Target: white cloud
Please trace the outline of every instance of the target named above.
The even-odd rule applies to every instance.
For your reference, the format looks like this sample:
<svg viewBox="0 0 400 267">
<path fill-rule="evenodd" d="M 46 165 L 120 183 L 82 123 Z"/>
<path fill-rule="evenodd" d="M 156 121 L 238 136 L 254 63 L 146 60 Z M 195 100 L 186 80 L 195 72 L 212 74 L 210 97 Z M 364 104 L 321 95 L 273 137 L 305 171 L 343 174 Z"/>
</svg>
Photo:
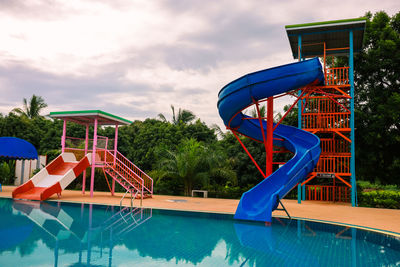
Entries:
<svg viewBox="0 0 400 267">
<path fill-rule="evenodd" d="M 122 10 L 110 8 L 95 2 L 75 1 L 58 1 L 56 5 L 69 5 L 63 8 L 75 12 L 66 17 L 49 21 L 28 17 L 27 20 L 22 20 L 12 14 L 0 17 L 0 25 L 8 25 L 0 36 L 1 47 L 0 52 L 8 59 L 22 61 L 41 70 L 59 74 L 87 75 L 92 73 L 93 68 L 120 61 L 124 59 L 124 53 L 127 49 L 135 51 L 159 44 L 173 44 L 180 35 L 201 29 L 203 22 L 189 16 L 182 16 L 174 18 L 161 10 L 151 1 L 133 1 L 131 5 Z"/>
<path fill-rule="evenodd" d="M 247 73 L 293 61 L 283 25 L 363 16 L 367 10 L 374 12 L 384 9 L 391 15 L 398 11 L 397 1 L 384 0 L 377 3 L 373 0 L 339 2 L 334 5 L 327 1 L 235 1 L 227 0 L 205 3 L 201 0 L 186 1 L 180 0 L 162 1 L 130 0 L 106 1 L 21 1 L 5 2 L 0 9 L 0 91 L 3 95 L 0 112 L 6 113 L 16 106 L 20 106 L 23 97 L 28 98 L 33 94 L 42 95 L 49 105 L 48 111 L 68 109 L 103 109 L 131 119 L 143 119 L 156 116 L 159 112 L 170 114 L 170 104 L 193 111 L 196 115 L 209 124 L 216 123 L 223 126 L 216 107 L 218 91 L 227 83 Z M 284 100 L 275 105 L 278 110 L 291 100 Z"/>
</svg>

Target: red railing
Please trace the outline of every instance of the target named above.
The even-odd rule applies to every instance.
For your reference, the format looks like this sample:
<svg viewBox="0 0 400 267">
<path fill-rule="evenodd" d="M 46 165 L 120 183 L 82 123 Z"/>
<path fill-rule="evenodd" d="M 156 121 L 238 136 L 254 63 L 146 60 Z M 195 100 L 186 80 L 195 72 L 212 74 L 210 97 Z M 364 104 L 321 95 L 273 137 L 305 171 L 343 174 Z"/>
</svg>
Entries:
<svg viewBox="0 0 400 267">
<path fill-rule="evenodd" d="M 340 156 L 332 155 L 321 155 L 321 156 L 315 169 L 314 168 L 314 172 L 321 173 L 337 173 L 342 175 L 346 175 L 350 174 L 350 160 L 351 156 L 349 155 L 338 155 Z"/>
<path fill-rule="evenodd" d="M 326 97 L 325 98 L 319 97 L 314 98 L 312 97 L 308 97 L 310 98 L 306 98 L 306 105 L 303 114 L 308 113 L 337 113 L 348 112 L 349 108 L 349 101 L 346 99 L 333 99 Z"/>
<path fill-rule="evenodd" d="M 346 186 L 336 186 L 314 185 L 306 185 L 306 200 L 332 201 L 343 202 L 349 202 L 350 200 L 350 188 Z"/>
<path fill-rule="evenodd" d="M 333 153 L 350 153 L 350 143 L 346 140 L 342 139 L 324 138 L 320 138 L 321 146 L 321 153 L 323 154 L 328 153 L 332 154 Z"/>
<path fill-rule="evenodd" d="M 327 114 L 321 113 L 302 113 L 302 128 L 306 130 L 319 129 L 341 129 L 346 128 L 346 129 L 350 127 L 350 112 L 344 113 L 331 113 Z"/>
<path fill-rule="evenodd" d="M 340 67 L 336 68 L 327 68 L 325 74 L 325 84 L 328 85 L 348 85 L 349 83 L 349 67 Z"/>
</svg>

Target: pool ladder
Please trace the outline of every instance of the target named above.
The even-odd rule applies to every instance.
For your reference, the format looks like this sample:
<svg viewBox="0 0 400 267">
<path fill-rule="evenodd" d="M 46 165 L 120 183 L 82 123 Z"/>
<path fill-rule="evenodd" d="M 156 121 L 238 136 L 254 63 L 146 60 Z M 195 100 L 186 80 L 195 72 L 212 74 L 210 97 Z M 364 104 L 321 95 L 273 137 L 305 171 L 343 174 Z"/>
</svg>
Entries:
<svg viewBox="0 0 400 267">
<path fill-rule="evenodd" d="M 122 202 L 125 197 L 129 192 L 130 194 L 131 209 L 133 208 L 133 204 L 134 198 L 135 200 L 139 192 L 139 190 L 135 190 L 137 191 L 135 193 L 133 197 L 133 193 L 132 190 L 127 190 L 122 197 L 120 201 L 120 209 L 122 206 Z M 140 206 L 142 206 L 142 199 L 140 202 Z"/>
</svg>

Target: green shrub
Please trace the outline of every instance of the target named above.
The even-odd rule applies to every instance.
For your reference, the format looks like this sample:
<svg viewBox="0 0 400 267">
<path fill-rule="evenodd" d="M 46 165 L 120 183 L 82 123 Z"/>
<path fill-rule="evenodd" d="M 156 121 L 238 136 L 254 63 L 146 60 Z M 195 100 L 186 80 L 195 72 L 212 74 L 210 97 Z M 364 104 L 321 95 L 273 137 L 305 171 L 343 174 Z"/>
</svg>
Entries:
<svg viewBox="0 0 400 267">
<path fill-rule="evenodd" d="M 358 198 L 359 202 L 359 206 L 368 207 L 385 208 L 396 209 L 400 209 L 400 191 L 390 190 L 375 190 L 371 191 L 363 191 L 359 193 Z"/>
<path fill-rule="evenodd" d="M 396 185 L 383 185 L 379 183 L 372 183 L 368 181 L 357 181 L 357 186 L 358 192 L 368 191 L 375 190 L 387 190 L 396 191 L 400 191 L 400 187 Z"/>
<path fill-rule="evenodd" d="M 0 162 L 0 184 L 7 185 L 13 184 L 15 177 L 15 161 L 9 160 L 11 161 L 5 162 L 7 161 Z"/>
<path fill-rule="evenodd" d="M 216 184 L 205 187 L 202 189 L 208 191 L 208 197 L 213 198 L 235 199 L 240 199 L 243 193 L 247 191 L 253 187 L 255 185 L 248 185 L 248 186 L 244 188 L 237 186 L 232 185 L 229 181 L 225 186 Z"/>
</svg>

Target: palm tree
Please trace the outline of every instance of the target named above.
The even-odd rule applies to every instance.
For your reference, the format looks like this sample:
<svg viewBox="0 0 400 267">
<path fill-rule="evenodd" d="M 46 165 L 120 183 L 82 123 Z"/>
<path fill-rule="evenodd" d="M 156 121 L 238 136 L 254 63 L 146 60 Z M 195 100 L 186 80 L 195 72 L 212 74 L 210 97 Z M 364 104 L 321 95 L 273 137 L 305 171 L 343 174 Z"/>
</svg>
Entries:
<svg viewBox="0 0 400 267">
<path fill-rule="evenodd" d="M 193 112 L 188 110 L 179 108 L 178 112 L 179 113 L 175 114 L 175 109 L 173 105 L 171 105 L 172 113 L 172 123 L 175 125 L 183 124 L 187 124 L 193 121 L 196 117 Z M 162 120 L 163 122 L 167 122 L 167 120 L 165 116 L 161 113 L 159 115 L 158 113 L 158 118 Z"/>
<path fill-rule="evenodd" d="M 209 184 L 211 177 L 214 182 L 225 184 L 228 180 L 231 184 L 237 185 L 237 177 L 235 172 L 232 168 L 233 163 L 231 159 L 227 159 L 225 154 L 217 149 L 213 149 L 204 146 L 194 138 L 183 140 L 177 147 L 176 151 L 165 150 L 159 162 L 160 170 L 158 174 L 160 175 L 159 179 L 173 179 L 178 184 L 184 184 L 184 194 L 188 197 L 195 186 L 205 186 Z"/>
<path fill-rule="evenodd" d="M 298 108 L 296 107 L 295 106 L 285 118 L 283 122 L 286 125 L 288 125 L 296 127 L 298 126 L 298 117 L 297 112 L 298 114 Z M 274 118 L 274 122 L 276 122 L 280 121 L 283 116 L 280 112 L 276 114 Z M 289 105 L 285 105 L 283 109 L 284 113 L 284 114 L 288 111 L 291 106 Z"/>
<path fill-rule="evenodd" d="M 259 108 L 260 116 L 261 117 L 266 117 L 266 109 L 265 105 L 263 105 Z M 258 114 L 256 109 L 254 106 L 254 108 L 251 112 L 251 116 L 257 118 L 258 116 Z"/>
<path fill-rule="evenodd" d="M 207 173 L 208 169 L 207 159 L 204 147 L 199 142 L 192 138 L 193 139 L 188 139 L 179 144 L 176 151 L 171 151 L 167 150 L 164 156 L 159 163 L 161 167 L 165 172 L 165 176 L 172 177 L 184 183 L 184 195 L 189 196 L 194 185 L 199 183 L 206 184 L 208 177 Z"/>
<path fill-rule="evenodd" d="M 40 112 L 42 109 L 47 107 L 47 105 L 44 101 L 44 100 L 41 96 L 37 96 L 33 94 L 33 95 L 29 101 L 29 104 L 26 98 L 23 98 L 23 109 L 19 108 L 15 108 L 11 111 L 21 116 L 25 116 L 31 119 L 38 117 L 40 117 Z"/>
<path fill-rule="evenodd" d="M 227 158 L 226 153 L 217 148 L 206 148 L 206 158 L 208 165 L 209 170 L 208 175 L 214 183 L 221 184 L 228 184 L 237 185 L 238 182 L 236 173 L 233 169 L 233 167 L 236 163 L 236 160 L 233 158 Z"/>
<path fill-rule="evenodd" d="M 223 131 L 220 126 L 216 124 L 212 124 L 211 127 L 212 130 L 214 130 L 214 132 L 219 138 L 223 139 L 227 137 L 227 135 L 228 137 L 230 133 L 229 131 L 223 132 Z"/>
</svg>

